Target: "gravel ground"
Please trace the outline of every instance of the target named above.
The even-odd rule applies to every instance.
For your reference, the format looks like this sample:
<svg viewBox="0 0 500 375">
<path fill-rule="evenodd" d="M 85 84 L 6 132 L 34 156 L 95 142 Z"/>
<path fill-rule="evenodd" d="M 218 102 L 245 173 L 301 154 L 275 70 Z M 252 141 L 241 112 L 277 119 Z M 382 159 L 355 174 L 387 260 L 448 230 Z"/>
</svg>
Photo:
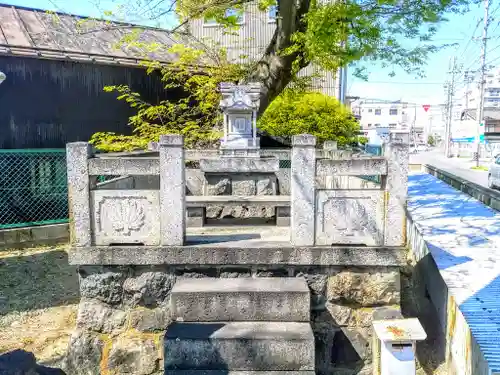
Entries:
<svg viewBox="0 0 500 375">
<path fill-rule="evenodd" d="M 75 267 L 69 266 L 65 249 L 61 248 L 39 248 L 20 250 L 0 251 L 0 353 L 5 353 L 17 349 L 23 349 L 34 353 L 37 359 L 41 364 L 52 365 L 57 364 L 66 350 L 70 335 L 75 325 L 78 300 L 78 279 Z"/>
</svg>

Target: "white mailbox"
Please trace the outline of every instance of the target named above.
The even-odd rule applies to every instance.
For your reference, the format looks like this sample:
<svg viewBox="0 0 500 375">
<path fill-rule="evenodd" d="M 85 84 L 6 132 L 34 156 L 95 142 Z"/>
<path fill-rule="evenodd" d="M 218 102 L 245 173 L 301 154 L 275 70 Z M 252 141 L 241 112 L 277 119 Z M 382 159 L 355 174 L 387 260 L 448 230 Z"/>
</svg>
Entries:
<svg viewBox="0 0 500 375">
<path fill-rule="evenodd" d="M 416 375 L 415 350 L 417 341 L 421 341 L 426 339 L 426 334 L 418 319 L 414 318 L 408 319 L 395 319 L 374 321 L 373 325 L 375 333 L 381 342 L 380 353 L 380 375 Z"/>
</svg>

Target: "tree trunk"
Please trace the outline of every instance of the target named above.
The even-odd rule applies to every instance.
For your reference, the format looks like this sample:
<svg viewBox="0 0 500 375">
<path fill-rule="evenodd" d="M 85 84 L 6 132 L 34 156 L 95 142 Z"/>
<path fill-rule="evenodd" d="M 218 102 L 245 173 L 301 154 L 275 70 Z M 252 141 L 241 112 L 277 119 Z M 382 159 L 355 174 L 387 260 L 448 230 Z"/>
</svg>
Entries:
<svg viewBox="0 0 500 375">
<path fill-rule="evenodd" d="M 259 116 L 265 111 L 268 106 L 286 87 L 290 83 L 294 76 L 293 67 L 294 61 L 298 60 L 300 69 L 306 67 L 310 61 L 305 60 L 304 50 L 284 56 L 280 54 L 281 52 L 292 44 L 291 39 L 293 34 L 298 31 L 304 31 L 305 27 L 302 17 L 309 11 L 310 5 L 310 0 L 278 0 L 279 13 L 276 30 L 263 56 L 256 65 L 255 70 L 249 78 L 249 81 L 260 82 L 262 85 L 262 92 L 259 112 Z"/>
</svg>

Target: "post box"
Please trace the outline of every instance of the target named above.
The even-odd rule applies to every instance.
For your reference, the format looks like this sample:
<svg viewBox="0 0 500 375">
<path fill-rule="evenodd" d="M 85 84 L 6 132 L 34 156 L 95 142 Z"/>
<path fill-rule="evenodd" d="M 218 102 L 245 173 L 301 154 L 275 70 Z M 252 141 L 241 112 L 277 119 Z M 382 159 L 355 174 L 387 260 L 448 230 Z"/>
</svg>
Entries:
<svg viewBox="0 0 500 375">
<path fill-rule="evenodd" d="M 397 319 L 374 321 L 373 324 L 375 334 L 381 342 L 380 353 L 380 375 L 416 375 L 416 363 L 415 358 L 416 342 L 421 341 L 426 339 L 426 334 L 418 319 L 414 318 L 408 319 Z"/>
</svg>

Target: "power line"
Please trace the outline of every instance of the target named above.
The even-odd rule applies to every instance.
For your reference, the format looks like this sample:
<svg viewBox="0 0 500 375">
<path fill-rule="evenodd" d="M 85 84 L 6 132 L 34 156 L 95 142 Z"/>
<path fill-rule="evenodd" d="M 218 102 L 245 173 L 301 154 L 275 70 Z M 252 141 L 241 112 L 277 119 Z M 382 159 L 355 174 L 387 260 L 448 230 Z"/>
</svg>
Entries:
<svg viewBox="0 0 500 375">
<path fill-rule="evenodd" d="M 370 83 L 377 84 L 393 84 L 422 85 L 443 85 L 444 82 L 418 82 L 396 81 L 365 81 L 367 82 L 361 82 L 364 83 L 372 84 Z"/>
</svg>

